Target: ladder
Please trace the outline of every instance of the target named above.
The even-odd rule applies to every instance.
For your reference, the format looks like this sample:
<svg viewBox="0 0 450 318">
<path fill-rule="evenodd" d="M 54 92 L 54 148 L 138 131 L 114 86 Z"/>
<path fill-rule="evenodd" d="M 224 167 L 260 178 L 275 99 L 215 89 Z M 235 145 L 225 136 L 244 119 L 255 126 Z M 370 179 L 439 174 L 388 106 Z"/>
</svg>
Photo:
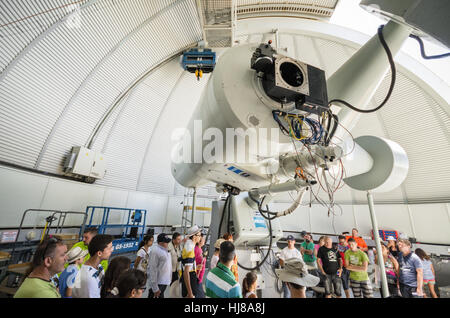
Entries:
<svg viewBox="0 0 450 318">
<path fill-rule="evenodd" d="M 187 232 L 187 229 L 191 227 L 192 226 L 192 222 L 190 217 L 189 216 L 189 212 L 190 208 L 189 201 L 190 196 L 191 196 L 189 188 L 186 188 L 185 191 L 183 202 L 183 207 L 181 225 L 182 223 L 182 233 L 184 236 Z"/>
</svg>

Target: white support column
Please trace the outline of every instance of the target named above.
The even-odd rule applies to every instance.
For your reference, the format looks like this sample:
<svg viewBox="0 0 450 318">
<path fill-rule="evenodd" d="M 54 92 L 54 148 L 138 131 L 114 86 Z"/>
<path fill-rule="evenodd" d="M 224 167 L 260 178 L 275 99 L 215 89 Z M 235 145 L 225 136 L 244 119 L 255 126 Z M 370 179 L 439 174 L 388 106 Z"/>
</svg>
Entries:
<svg viewBox="0 0 450 318">
<path fill-rule="evenodd" d="M 405 205 L 407 206 L 409 219 L 411 227 L 413 237 L 416 238 L 417 238 L 417 236 L 415 228 L 414 221 L 411 210 L 409 204 Z"/>
<path fill-rule="evenodd" d="M 368 190 L 367 195 L 369 208 L 372 225 L 373 233 L 376 247 L 378 263 L 380 269 L 380 273 L 382 292 L 384 298 L 389 297 L 389 294 L 385 269 L 383 256 L 382 255 L 379 232 L 378 231 L 378 227 L 373 200 L 373 195 Z"/>
<path fill-rule="evenodd" d="M 191 226 L 195 225 L 194 224 L 194 216 L 196 205 L 196 201 L 197 191 L 196 187 L 194 187 L 193 200 L 192 206 L 191 219 Z"/>
</svg>

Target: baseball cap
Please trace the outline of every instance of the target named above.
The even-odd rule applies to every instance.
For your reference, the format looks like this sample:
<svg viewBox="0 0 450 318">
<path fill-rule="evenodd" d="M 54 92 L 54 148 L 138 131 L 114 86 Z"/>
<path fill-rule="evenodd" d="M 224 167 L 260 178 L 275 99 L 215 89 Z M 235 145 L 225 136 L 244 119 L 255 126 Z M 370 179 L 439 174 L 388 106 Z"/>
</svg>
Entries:
<svg viewBox="0 0 450 318">
<path fill-rule="evenodd" d="M 294 240 L 296 239 L 291 235 L 288 235 L 287 237 L 287 241 Z"/>
<path fill-rule="evenodd" d="M 171 240 L 172 239 L 168 237 L 167 234 L 163 233 L 160 233 L 157 238 L 157 242 L 159 243 L 163 242 L 164 243 L 169 243 Z"/>
</svg>

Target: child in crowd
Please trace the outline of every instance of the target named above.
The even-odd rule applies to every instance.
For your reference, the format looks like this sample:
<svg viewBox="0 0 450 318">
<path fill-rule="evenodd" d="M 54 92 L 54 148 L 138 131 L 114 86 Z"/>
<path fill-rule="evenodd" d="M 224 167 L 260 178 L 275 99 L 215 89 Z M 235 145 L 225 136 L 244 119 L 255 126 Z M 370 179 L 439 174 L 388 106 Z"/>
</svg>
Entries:
<svg viewBox="0 0 450 318">
<path fill-rule="evenodd" d="M 423 283 L 424 287 L 428 286 L 428 288 L 433 299 L 434 298 L 438 298 L 434 288 L 435 282 L 435 273 L 434 268 L 429 255 L 427 255 L 425 251 L 419 248 L 415 249 L 415 254 L 421 259 L 423 266 Z M 427 298 L 426 294 L 424 292 L 424 298 Z"/>
<path fill-rule="evenodd" d="M 106 270 L 104 281 L 101 290 L 101 298 L 105 298 L 110 295 L 112 290 L 115 286 L 118 279 L 121 274 L 130 268 L 131 262 L 129 258 L 122 256 L 118 256 L 113 258 L 109 265 L 107 272 Z"/>
<path fill-rule="evenodd" d="M 353 294 L 355 298 L 361 298 L 362 296 L 365 298 L 373 298 L 373 292 L 370 280 L 367 272 L 369 261 L 367 254 L 358 248 L 358 244 L 354 238 L 348 238 L 349 248 L 345 253 L 345 266 L 350 272 L 349 279 L 350 277 L 350 286 L 352 290 Z"/>
<path fill-rule="evenodd" d="M 62 298 L 72 298 L 72 290 L 74 286 L 77 275 L 81 266 L 84 263 L 84 259 L 88 252 L 87 250 L 84 250 L 80 247 L 76 247 L 72 249 L 67 253 L 67 259 L 68 266 L 61 274 L 59 278 L 59 290 Z"/>
<path fill-rule="evenodd" d="M 139 246 L 136 259 L 134 264 L 134 268 L 143 271 L 145 274 L 147 271 L 148 264 L 149 258 L 149 250 L 152 245 L 153 245 L 154 239 L 153 235 L 145 235 Z"/>
<path fill-rule="evenodd" d="M 256 292 L 257 282 L 257 275 L 253 272 L 248 272 L 244 279 L 242 284 L 243 288 L 243 294 L 244 298 L 257 298 Z"/>
<path fill-rule="evenodd" d="M 122 273 L 119 277 L 116 284 L 108 298 L 141 298 L 143 293 L 146 289 L 146 285 L 147 279 L 146 274 L 140 270 L 134 269 L 129 269 Z"/>
<path fill-rule="evenodd" d="M 105 273 L 103 268 L 100 263 L 105 260 L 109 259 L 112 253 L 113 249 L 112 243 L 113 239 L 112 235 L 98 234 L 91 241 L 88 246 L 90 257 L 81 267 L 80 271 L 76 278 L 72 296 L 75 298 L 100 298 L 100 291 Z"/>
</svg>

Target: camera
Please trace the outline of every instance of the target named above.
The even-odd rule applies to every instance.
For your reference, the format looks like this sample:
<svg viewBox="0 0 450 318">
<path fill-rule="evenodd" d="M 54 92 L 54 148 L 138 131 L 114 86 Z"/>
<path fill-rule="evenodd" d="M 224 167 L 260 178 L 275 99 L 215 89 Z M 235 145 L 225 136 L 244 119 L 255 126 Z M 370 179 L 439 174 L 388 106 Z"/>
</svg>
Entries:
<svg viewBox="0 0 450 318">
<path fill-rule="evenodd" d="M 259 73 L 265 93 L 273 100 L 281 104 L 295 103 L 295 109 L 309 113 L 321 114 L 329 109 L 327 91 L 325 71 L 292 58 L 278 54 L 269 42 L 268 44 L 262 43 L 254 52 L 251 59 L 251 68 Z"/>
</svg>

